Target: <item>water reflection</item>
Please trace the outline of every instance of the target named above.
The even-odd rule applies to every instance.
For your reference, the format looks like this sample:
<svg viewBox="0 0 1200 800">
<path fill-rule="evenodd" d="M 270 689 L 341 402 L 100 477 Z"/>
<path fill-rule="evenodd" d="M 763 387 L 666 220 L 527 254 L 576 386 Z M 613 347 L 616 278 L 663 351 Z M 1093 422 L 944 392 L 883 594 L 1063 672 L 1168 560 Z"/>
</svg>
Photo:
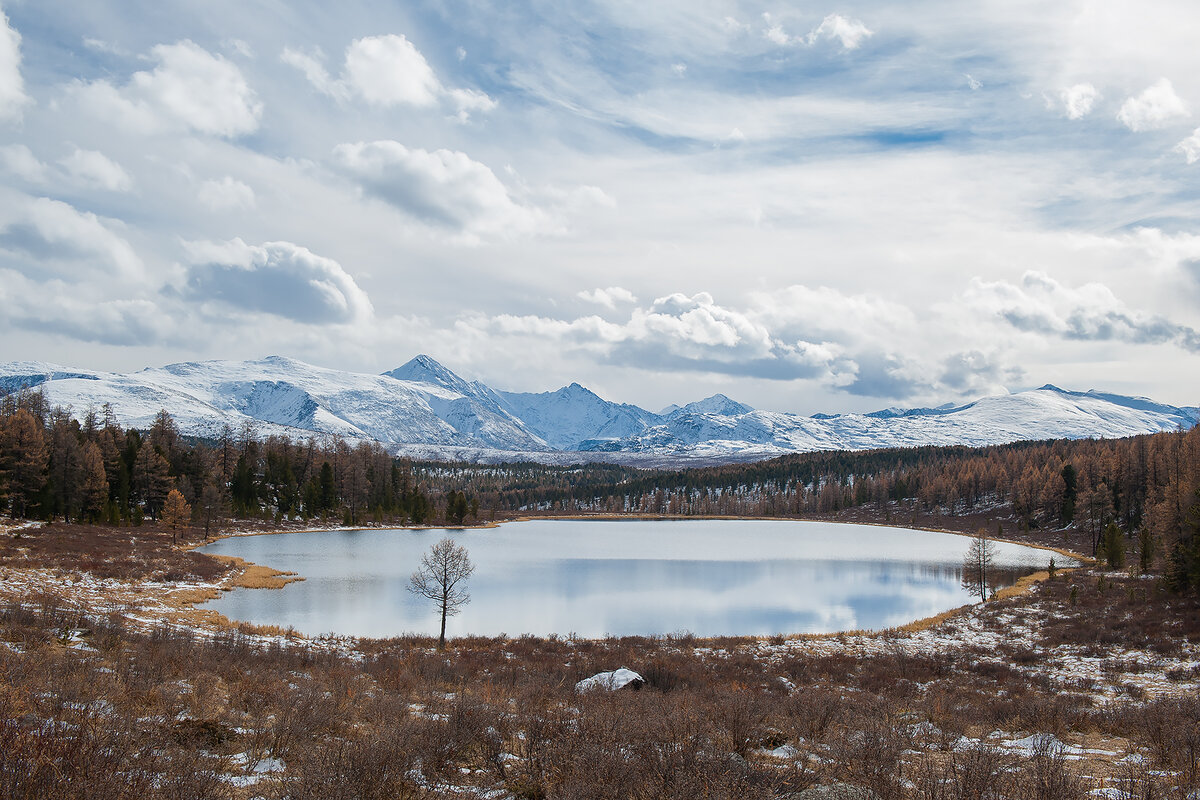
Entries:
<svg viewBox="0 0 1200 800">
<path fill-rule="evenodd" d="M 510 633 L 602 635 L 658 634 L 688 630 L 700 635 L 818 632 L 897 626 L 971 601 L 961 586 L 961 563 L 968 539 L 945 534 L 817 522 L 731 521 L 542 521 L 506 524 L 497 529 L 448 532 L 468 548 L 478 569 L 468 585 L 474 600 L 448 624 L 449 635 Z M 437 619 L 429 603 L 406 592 L 407 579 L 424 552 L 448 531 L 373 530 L 246 537 L 220 541 L 204 549 L 299 573 L 307 579 L 278 591 L 237 590 L 208 605 L 233 619 L 292 627 L 309 634 L 328 632 L 365 636 L 388 636 L 411 632 L 436 635 Z M 1048 553 L 1012 545 L 999 545 L 996 565 L 1006 571 L 1001 586 L 1048 562 Z"/>
</svg>

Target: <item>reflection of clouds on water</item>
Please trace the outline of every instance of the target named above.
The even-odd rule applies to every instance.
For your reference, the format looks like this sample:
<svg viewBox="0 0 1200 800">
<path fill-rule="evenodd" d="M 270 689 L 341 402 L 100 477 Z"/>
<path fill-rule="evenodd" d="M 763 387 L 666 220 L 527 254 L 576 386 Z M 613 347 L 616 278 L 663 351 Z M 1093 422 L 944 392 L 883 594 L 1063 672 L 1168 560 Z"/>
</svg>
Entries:
<svg viewBox="0 0 1200 800">
<path fill-rule="evenodd" d="M 478 569 L 468 585 L 474 600 L 447 625 L 449 634 L 576 633 L 589 636 L 662 633 L 687 629 L 699 635 L 816 632 L 896 626 L 970 602 L 961 585 L 961 561 L 967 540 L 959 536 L 873 527 L 817 523 L 745 521 L 538 521 L 450 534 L 467 546 Z M 385 636 L 407 632 L 436 633 L 437 618 L 430 604 L 406 592 L 407 578 L 424 552 L 446 532 L 430 531 L 361 531 L 250 537 L 220 541 L 208 549 L 303 574 L 307 579 L 276 592 L 235 590 L 209 606 L 235 619 L 294 626 L 303 632 Z M 997 563 L 1042 566 L 1048 559 L 1045 553 L 1004 544 Z M 1014 582 L 1021 570 L 1010 570 L 1005 583 Z"/>
</svg>

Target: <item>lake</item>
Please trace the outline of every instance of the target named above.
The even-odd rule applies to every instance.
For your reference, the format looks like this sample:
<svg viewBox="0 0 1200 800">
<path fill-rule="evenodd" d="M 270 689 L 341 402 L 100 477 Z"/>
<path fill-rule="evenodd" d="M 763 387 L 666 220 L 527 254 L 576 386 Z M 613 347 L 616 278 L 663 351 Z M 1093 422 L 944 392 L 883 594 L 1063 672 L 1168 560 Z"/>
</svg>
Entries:
<svg viewBox="0 0 1200 800">
<path fill-rule="evenodd" d="M 237 556 L 258 564 L 298 573 L 306 579 L 279 590 L 236 590 L 204 605 L 236 620 L 294 628 L 310 636 L 325 633 L 377 637 L 414 633 L 437 635 L 439 620 L 432 603 L 407 592 L 408 578 L 428 549 L 447 534 L 467 548 L 477 569 L 467 585 L 473 600 L 447 624 L 447 635 L 645 635 L 690 632 L 700 636 L 827 632 L 899 626 L 971 602 L 961 584 L 961 564 L 970 539 L 961 536 L 896 528 L 807 521 L 718 520 L 535 520 L 509 523 L 491 529 L 441 530 L 379 529 L 262 535 L 223 539 L 200 549 L 204 552 Z M 1022 574 L 1047 567 L 1051 552 L 997 542 L 996 564 L 1008 585 Z M 1070 560 L 1055 555 L 1060 567 Z"/>
</svg>

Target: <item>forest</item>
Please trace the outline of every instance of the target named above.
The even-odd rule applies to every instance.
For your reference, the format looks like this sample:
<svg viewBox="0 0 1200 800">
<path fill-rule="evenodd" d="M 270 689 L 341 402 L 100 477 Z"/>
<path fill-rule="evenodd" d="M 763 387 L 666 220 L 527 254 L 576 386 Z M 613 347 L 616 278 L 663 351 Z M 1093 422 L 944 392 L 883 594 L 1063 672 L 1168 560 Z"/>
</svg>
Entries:
<svg viewBox="0 0 1200 800">
<path fill-rule="evenodd" d="M 183 496 L 193 529 L 207 537 L 233 519 L 273 522 L 320 519 L 347 524 L 458 524 L 524 515 L 632 514 L 686 516 L 811 517 L 858 510 L 883 523 L 915 524 L 918 515 L 951 518 L 1001 512 L 1018 531 L 1069 531 L 1095 554 L 1111 546 L 1136 551 L 1143 566 L 1163 563 L 1173 585 L 1185 590 L 1200 587 L 1200 428 L 1113 440 L 1060 440 L 981 447 L 928 447 L 795 454 L 760 462 L 678 470 L 647 470 L 597 463 L 565 467 L 528 463 L 492 465 L 416 462 L 394 457 L 376 442 L 351 443 L 332 435 L 296 440 L 227 428 L 212 441 L 183 437 L 165 409 L 148 430 L 124 429 L 110 408 L 90 409 L 77 421 L 67 409 L 49 407 L 40 392 L 20 392 L 0 398 L 0 509 L 20 518 L 137 526 L 160 519 L 172 489 Z M 1119 531 L 1119 542 L 1106 542 L 1106 531 Z"/>
</svg>

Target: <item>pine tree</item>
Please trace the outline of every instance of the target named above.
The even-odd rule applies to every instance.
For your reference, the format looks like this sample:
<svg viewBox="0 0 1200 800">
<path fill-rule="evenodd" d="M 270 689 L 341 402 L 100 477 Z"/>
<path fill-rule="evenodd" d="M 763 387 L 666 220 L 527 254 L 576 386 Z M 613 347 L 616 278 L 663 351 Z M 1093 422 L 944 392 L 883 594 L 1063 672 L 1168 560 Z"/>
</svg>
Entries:
<svg viewBox="0 0 1200 800">
<path fill-rule="evenodd" d="M 1126 551 L 1124 535 L 1115 521 L 1108 523 L 1104 530 L 1101 543 L 1101 553 L 1110 569 L 1124 568 Z"/>
<path fill-rule="evenodd" d="M 145 511 L 156 520 L 170 488 L 169 466 L 165 459 L 147 442 L 138 449 L 133 470 L 132 481 L 135 499 L 143 504 Z"/>
</svg>

